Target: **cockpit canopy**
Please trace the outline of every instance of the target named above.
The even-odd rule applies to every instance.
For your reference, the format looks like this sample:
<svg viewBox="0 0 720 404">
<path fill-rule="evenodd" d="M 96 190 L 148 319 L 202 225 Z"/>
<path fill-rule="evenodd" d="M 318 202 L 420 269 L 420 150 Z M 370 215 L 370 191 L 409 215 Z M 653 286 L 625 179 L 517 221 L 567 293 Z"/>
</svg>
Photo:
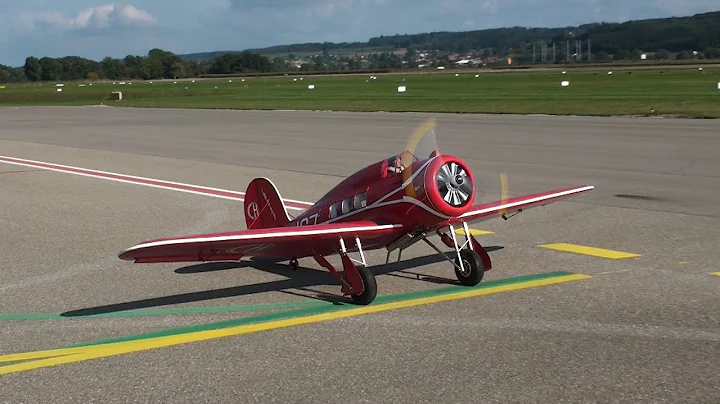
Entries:
<svg viewBox="0 0 720 404">
<path fill-rule="evenodd" d="M 332 190 L 322 197 L 320 201 L 331 202 L 330 212 L 332 218 L 366 206 L 367 202 L 367 191 L 370 185 L 375 183 L 380 179 L 399 175 L 405 178 L 409 178 L 417 167 L 416 163 L 440 155 L 439 149 L 437 145 L 434 130 L 435 120 L 428 120 L 419 126 L 409 137 L 402 152 L 370 165 L 343 180 Z M 348 190 L 352 190 L 354 195 L 348 195 Z"/>
<path fill-rule="evenodd" d="M 405 170 L 412 167 L 415 162 L 434 157 L 440 155 L 439 147 L 437 145 L 434 128 L 435 124 L 435 120 L 428 120 L 418 127 L 409 137 L 406 144 L 405 149 L 402 153 L 392 156 L 383 162 L 383 167 L 385 171 L 383 176 L 400 174 Z"/>
</svg>

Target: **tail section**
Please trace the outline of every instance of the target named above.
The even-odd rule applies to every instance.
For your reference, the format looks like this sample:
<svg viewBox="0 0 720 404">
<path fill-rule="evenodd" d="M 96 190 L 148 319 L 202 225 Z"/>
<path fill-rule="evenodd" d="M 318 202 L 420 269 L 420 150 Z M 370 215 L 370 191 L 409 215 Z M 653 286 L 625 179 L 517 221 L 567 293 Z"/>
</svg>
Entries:
<svg viewBox="0 0 720 404">
<path fill-rule="evenodd" d="M 268 178 L 255 178 L 248 186 L 245 197 L 244 206 L 247 229 L 257 229 L 286 226 L 292 219 L 288 214 L 284 203 L 275 185 Z"/>
</svg>

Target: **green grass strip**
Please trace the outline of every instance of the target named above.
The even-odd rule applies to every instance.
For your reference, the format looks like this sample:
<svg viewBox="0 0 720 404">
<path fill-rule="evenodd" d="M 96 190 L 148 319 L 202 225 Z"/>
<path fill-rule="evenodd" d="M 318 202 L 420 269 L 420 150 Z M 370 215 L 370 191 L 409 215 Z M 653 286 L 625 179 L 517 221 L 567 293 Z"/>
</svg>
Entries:
<svg viewBox="0 0 720 404">
<path fill-rule="evenodd" d="M 503 72 L 473 74 L 458 70 L 459 76 L 444 74 L 379 75 L 373 80 L 364 75 L 313 77 L 269 77 L 238 79 L 199 80 L 195 82 L 134 82 L 130 85 L 114 85 L 110 83 L 96 83 L 92 86 L 79 87 L 72 83 L 66 83 L 63 92 L 58 93 L 54 84 L 30 84 L 10 85 L 0 92 L 0 105 L 100 105 L 160 108 L 236 109 L 269 110 L 278 109 L 315 110 L 456 113 L 492 113 L 574 115 L 654 115 L 708 118 L 720 118 L 719 97 L 720 68 L 712 66 L 700 71 L 695 67 L 668 69 L 664 67 L 617 71 L 607 74 L 614 67 L 608 66 L 594 71 L 569 69 L 565 75 L 560 70 Z M 123 91 L 123 101 L 109 101 L 112 91 Z M 397 86 L 406 86 L 407 92 L 398 93 Z M 570 81 L 569 87 L 561 87 L 561 81 Z M 315 85 L 314 90 L 307 89 L 309 84 Z"/>
</svg>

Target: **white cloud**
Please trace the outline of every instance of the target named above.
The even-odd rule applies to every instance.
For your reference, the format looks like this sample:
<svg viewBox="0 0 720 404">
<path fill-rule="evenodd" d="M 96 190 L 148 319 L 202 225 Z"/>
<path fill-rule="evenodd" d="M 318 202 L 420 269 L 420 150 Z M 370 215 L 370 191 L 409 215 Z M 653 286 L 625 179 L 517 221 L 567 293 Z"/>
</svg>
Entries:
<svg viewBox="0 0 720 404">
<path fill-rule="evenodd" d="M 483 4 L 482 9 L 487 12 L 494 13 L 498 12 L 498 9 L 499 5 L 497 0 L 486 0 Z"/>
<path fill-rule="evenodd" d="M 314 14 L 320 17 L 325 19 L 334 17 L 338 13 L 345 12 L 351 10 L 354 4 L 354 0 L 339 0 L 329 1 L 319 1 L 314 4 Z"/>
<path fill-rule="evenodd" d="M 20 16 L 19 20 L 24 28 L 33 30 L 41 28 L 68 30 L 105 29 L 122 26 L 145 27 L 153 26 L 157 24 L 157 19 L 144 10 L 141 10 L 131 5 L 119 5 L 110 4 L 86 9 L 82 11 L 74 18 L 70 18 L 58 12 L 51 12 L 45 11 L 29 13 L 25 13 Z"/>
</svg>

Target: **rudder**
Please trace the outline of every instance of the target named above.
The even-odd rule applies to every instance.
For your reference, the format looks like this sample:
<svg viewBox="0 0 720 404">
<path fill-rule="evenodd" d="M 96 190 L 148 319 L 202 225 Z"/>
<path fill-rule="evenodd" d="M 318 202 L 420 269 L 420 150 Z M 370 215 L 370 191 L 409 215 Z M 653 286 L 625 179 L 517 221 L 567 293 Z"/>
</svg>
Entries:
<svg viewBox="0 0 720 404">
<path fill-rule="evenodd" d="M 247 187 L 244 203 L 246 222 L 247 229 L 257 229 L 286 226 L 292 219 L 288 214 L 284 203 L 275 185 L 268 178 L 255 178 Z"/>
</svg>

